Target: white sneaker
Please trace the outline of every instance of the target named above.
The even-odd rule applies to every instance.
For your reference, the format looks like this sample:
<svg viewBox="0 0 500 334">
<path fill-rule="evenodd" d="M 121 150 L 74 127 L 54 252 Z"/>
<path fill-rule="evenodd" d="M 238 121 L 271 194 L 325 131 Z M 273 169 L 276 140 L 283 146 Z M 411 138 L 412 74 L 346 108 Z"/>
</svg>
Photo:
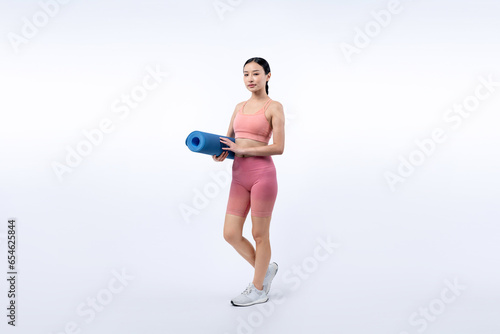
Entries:
<svg viewBox="0 0 500 334">
<path fill-rule="evenodd" d="M 249 306 L 254 304 L 267 302 L 269 298 L 268 298 L 267 294 L 264 289 L 262 290 L 257 290 L 253 283 L 250 283 L 246 289 L 238 296 L 232 299 L 231 302 L 234 306 Z"/>
<path fill-rule="evenodd" d="M 263 286 L 263 290 L 268 294 L 270 290 L 272 280 L 273 280 L 278 270 L 278 265 L 276 262 L 272 262 L 269 266 L 264 279 Z"/>
</svg>

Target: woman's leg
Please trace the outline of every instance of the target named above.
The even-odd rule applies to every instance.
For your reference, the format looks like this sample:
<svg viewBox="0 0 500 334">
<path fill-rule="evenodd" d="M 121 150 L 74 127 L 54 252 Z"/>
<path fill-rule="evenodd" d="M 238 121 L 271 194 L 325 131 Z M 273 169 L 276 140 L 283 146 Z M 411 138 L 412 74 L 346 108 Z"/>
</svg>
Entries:
<svg viewBox="0 0 500 334">
<path fill-rule="evenodd" d="M 228 201 L 225 218 L 223 235 L 225 240 L 246 260 L 253 266 L 255 261 L 255 250 L 251 243 L 242 235 L 243 231 L 243 226 L 250 208 L 250 192 L 244 185 L 245 178 L 242 172 L 244 166 L 241 160 L 242 158 L 235 157 L 235 160 L 233 164 L 233 178 L 231 183 Z"/>
<path fill-rule="evenodd" d="M 256 250 L 249 240 L 242 236 L 243 226 L 245 221 L 245 217 L 235 216 L 237 215 L 226 214 L 224 229 L 224 238 L 237 252 L 255 268 L 253 282 L 257 289 L 262 290 L 264 280 L 269 264 L 271 257 L 271 252 L 269 232 L 271 217 L 256 217 L 252 216 L 252 234 L 256 244 Z"/>
<path fill-rule="evenodd" d="M 264 279 L 270 262 L 271 256 L 271 249 L 269 235 L 269 229 L 270 225 L 271 217 L 256 217 L 252 216 L 252 233 L 256 244 L 256 248 L 254 265 L 255 271 L 254 276 L 253 283 L 257 289 L 262 290 L 263 286 Z"/>
<path fill-rule="evenodd" d="M 265 276 L 268 269 L 271 256 L 271 252 L 269 236 L 269 228 L 273 209 L 277 194 L 277 186 L 276 171 L 271 156 L 251 158 L 235 159 L 233 167 L 233 179 L 231 186 L 224 227 L 224 239 L 233 246 L 241 256 L 255 268 L 253 283 L 257 289 L 262 290 Z M 247 239 L 242 236 L 244 222 L 251 206 L 252 210 L 252 234 L 256 244 L 256 250 Z"/>
<path fill-rule="evenodd" d="M 271 257 L 271 249 L 269 235 L 270 224 L 272 213 L 277 196 L 278 189 L 276 171 L 273 163 L 271 157 L 258 161 L 263 167 L 259 172 L 258 178 L 251 189 L 252 230 L 253 237 L 256 244 L 255 271 L 253 282 L 257 289 L 262 290 L 264 280 L 269 264 Z"/>
<path fill-rule="evenodd" d="M 243 217 L 231 214 L 226 214 L 225 218 L 224 229 L 224 239 L 246 260 L 254 267 L 255 265 L 255 250 L 253 246 L 248 239 L 242 236 L 243 231 L 243 227 L 246 217 Z"/>
</svg>

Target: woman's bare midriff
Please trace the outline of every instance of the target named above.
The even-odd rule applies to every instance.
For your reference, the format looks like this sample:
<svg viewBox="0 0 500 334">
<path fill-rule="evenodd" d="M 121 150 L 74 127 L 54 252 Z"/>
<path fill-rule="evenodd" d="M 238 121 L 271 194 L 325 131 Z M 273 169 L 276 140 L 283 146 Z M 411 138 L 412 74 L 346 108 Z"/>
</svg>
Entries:
<svg viewBox="0 0 500 334">
<path fill-rule="evenodd" d="M 245 148 L 262 146 L 266 146 L 269 144 L 251 139 L 243 138 L 237 138 L 236 140 L 235 138 L 235 143 L 239 146 Z M 235 154 L 235 156 L 240 157 L 248 157 L 247 155 L 243 155 Z"/>
</svg>

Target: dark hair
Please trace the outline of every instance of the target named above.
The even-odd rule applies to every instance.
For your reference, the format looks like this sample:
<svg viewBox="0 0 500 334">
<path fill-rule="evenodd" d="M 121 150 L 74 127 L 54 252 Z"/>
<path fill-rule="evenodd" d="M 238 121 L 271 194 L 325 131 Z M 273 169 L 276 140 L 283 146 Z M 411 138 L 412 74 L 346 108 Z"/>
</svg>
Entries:
<svg viewBox="0 0 500 334">
<path fill-rule="evenodd" d="M 255 62 L 263 67 L 266 76 L 271 71 L 268 63 L 265 59 L 258 57 L 254 57 L 249 59 L 245 62 L 244 66 L 244 68 L 246 64 L 253 62 Z M 268 82 L 266 80 L 266 93 L 268 96 L 269 92 Z"/>
</svg>

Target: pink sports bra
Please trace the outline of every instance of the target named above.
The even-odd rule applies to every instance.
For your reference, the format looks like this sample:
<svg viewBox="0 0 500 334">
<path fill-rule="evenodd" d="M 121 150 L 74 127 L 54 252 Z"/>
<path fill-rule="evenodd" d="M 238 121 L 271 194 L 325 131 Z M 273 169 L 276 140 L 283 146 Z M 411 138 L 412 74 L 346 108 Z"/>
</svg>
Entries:
<svg viewBox="0 0 500 334">
<path fill-rule="evenodd" d="M 265 112 L 269 103 L 271 100 L 270 98 L 260 110 L 253 114 L 243 114 L 243 109 L 248 101 L 245 102 L 242 107 L 238 112 L 233 122 L 233 127 L 235 134 L 235 138 L 246 138 L 268 143 L 272 133 L 272 128 L 265 116 Z"/>
</svg>

